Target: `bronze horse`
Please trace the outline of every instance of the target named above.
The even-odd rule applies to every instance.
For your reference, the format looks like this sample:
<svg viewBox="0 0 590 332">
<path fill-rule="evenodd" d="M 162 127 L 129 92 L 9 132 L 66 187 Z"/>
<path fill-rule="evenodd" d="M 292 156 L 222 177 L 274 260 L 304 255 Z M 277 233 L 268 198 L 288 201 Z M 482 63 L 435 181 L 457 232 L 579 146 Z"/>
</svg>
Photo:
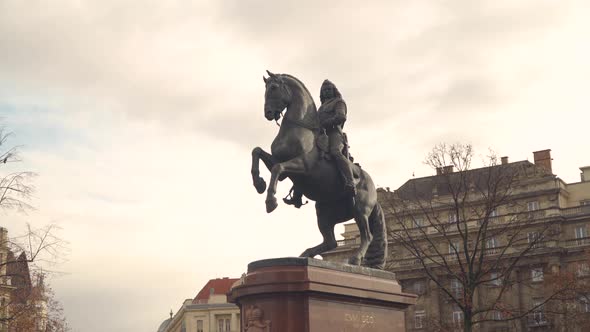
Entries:
<svg viewBox="0 0 590 332">
<path fill-rule="evenodd" d="M 252 150 L 252 167 L 251 171 L 254 185 L 258 193 L 263 194 L 266 188 L 266 182 L 259 175 L 259 160 L 262 160 L 271 173 L 266 200 L 266 209 L 269 214 L 277 207 L 276 191 L 278 182 L 288 177 L 298 189 L 308 198 L 315 201 L 318 227 L 323 237 L 322 243 L 303 252 L 300 257 L 313 257 L 337 247 L 334 232 L 335 225 L 354 218 L 360 232 L 361 243 L 355 253 L 349 259 L 349 264 L 383 269 L 387 252 L 387 244 L 386 227 L 382 209 L 377 200 L 376 188 L 369 174 L 354 164 L 356 193 L 353 206 L 349 195 L 344 192 L 344 182 L 334 163 L 325 159 L 317 143 L 321 133 L 316 106 L 310 93 L 301 81 L 289 74 L 274 74 L 268 71 L 269 78 L 263 77 L 266 86 L 265 97 L 264 114 L 267 120 L 273 121 L 281 119 L 282 112 L 286 109 L 279 131 L 271 146 L 272 155 L 257 147 Z"/>
</svg>

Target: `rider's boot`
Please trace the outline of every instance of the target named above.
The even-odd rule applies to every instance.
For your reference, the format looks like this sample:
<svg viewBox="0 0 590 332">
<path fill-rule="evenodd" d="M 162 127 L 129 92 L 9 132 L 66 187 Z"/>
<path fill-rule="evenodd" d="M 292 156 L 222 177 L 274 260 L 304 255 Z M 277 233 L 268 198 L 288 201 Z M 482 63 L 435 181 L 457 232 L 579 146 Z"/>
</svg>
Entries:
<svg viewBox="0 0 590 332">
<path fill-rule="evenodd" d="M 284 203 L 285 203 L 288 205 L 292 205 L 297 208 L 299 208 L 303 205 L 302 198 L 303 194 L 300 192 L 296 190 L 293 190 L 291 198 L 283 198 Z"/>
</svg>

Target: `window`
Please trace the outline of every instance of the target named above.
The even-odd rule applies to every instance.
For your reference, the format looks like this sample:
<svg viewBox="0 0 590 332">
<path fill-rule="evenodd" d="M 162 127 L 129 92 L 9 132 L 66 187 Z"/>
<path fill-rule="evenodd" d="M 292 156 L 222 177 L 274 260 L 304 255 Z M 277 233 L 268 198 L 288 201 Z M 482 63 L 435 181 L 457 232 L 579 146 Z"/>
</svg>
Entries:
<svg viewBox="0 0 590 332">
<path fill-rule="evenodd" d="M 462 324 L 463 320 L 463 312 L 457 309 L 455 309 L 452 314 L 452 317 L 453 323 L 458 324 Z"/>
<path fill-rule="evenodd" d="M 203 320 L 197 320 L 197 332 L 204 332 L 203 325 Z"/>
<path fill-rule="evenodd" d="M 412 286 L 414 294 L 421 295 L 425 293 L 425 282 L 422 280 L 417 280 L 419 281 L 415 281 Z"/>
<path fill-rule="evenodd" d="M 540 235 L 539 233 L 535 231 L 536 232 L 530 232 L 527 234 L 527 238 L 528 242 L 529 243 L 531 248 L 536 248 L 540 246 Z"/>
<path fill-rule="evenodd" d="M 414 228 L 424 227 L 425 225 L 424 219 L 421 217 L 415 217 L 413 220 L 413 224 Z"/>
<path fill-rule="evenodd" d="M 449 243 L 449 259 L 452 260 L 456 260 L 458 259 L 458 255 L 461 251 L 461 243 L 457 241 L 458 242 L 453 242 Z"/>
<path fill-rule="evenodd" d="M 448 222 L 451 223 L 457 223 L 458 219 L 458 217 L 456 213 L 454 212 L 450 212 L 448 216 Z"/>
<path fill-rule="evenodd" d="M 490 254 L 496 254 L 497 252 L 498 242 L 496 238 L 494 237 L 492 238 L 487 239 L 486 244 L 487 253 Z"/>
<path fill-rule="evenodd" d="M 588 237 L 587 232 L 586 226 L 577 226 L 575 229 L 575 236 L 577 245 L 581 245 L 586 244 L 587 240 L 585 239 Z"/>
<path fill-rule="evenodd" d="M 578 299 L 578 303 L 580 312 L 586 313 L 590 313 L 590 299 L 587 297 L 589 296 L 583 295 L 585 296 L 580 296 Z"/>
<path fill-rule="evenodd" d="M 503 316 L 501 311 L 495 310 L 494 310 L 492 314 L 492 319 L 498 321 L 499 321 L 503 320 Z"/>
<path fill-rule="evenodd" d="M 463 293 L 463 288 L 461 283 L 456 279 L 451 279 L 451 293 L 456 297 L 462 297 Z"/>
<path fill-rule="evenodd" d="M 424 310 L 418 310 L 416 311 L 415 312 L 414 318 L 415 320 L 415 326 L 413 326 L 417 329 L 424 328 L 425 312 Z"/>
<path fill-rule="evenodd" d="M 579 262 L 577 265 L 577 276 L 580 277 L 589 276 L 590 274 L 590 265 L 586 262 Z"/>
<path fill-rule="evenodd" d="M 231 330 L 230 318 L 218 318 L 217 323 L 218 321 L 218 328 L 217 332 L 230 332 Z"/>
<path fill-rule="evenodd" d="M 182 332 L 186 332 L 186 322 L 183 320 L 181 324 L 181 328 L 180 331 Z"/>
<path fill-rule="evenodd" d="M 529 324 L 532 325 L 541 325 L 546 323 L 546 320 L 544 314 L 544 306 L 542 303 L 544 302 L 542 298 L 533 298 L 532 305 L 533 308 L 535 308 L 530 316 L 530 319 Z"/>
<path fill-rule="evenodd" d="M 585 206 L 590 205 L 590 200 L 582 200 L 581 202 L 580 200 L 580 205 L 583 206 Z"/>
<path fill-rule="evenodd" d="M 543 268 L 533 268 L 531 271 L 531 278 L 532 282 L 540 282 L 544 280 Z"/>
<path fill-rule="evenodd" d="M 496 272 L 491 272 L 490 275 L 490 285 L 495 286 L 501 286 L 502 284 L 502 280 L 500 275 Z"/>
<path fill-rule="evenodd" d="M 532 201 L 527 203 L 527 210 L 530 211 L 534 211 L 539 210 L 539 205 L 538 201 Z"/>
<path fill-rule="evenodd" d="M 490 217 L 497 217 L 498 215 L 497 209 L 493 209 L 490 213 Z"/>
</svg>

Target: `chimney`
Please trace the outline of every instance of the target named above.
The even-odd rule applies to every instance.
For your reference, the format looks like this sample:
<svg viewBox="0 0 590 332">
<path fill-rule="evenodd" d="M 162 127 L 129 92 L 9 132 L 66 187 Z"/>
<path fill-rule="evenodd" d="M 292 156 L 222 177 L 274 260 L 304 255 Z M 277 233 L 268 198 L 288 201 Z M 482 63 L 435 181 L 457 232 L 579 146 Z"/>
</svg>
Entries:
<svg viewBox="0 0 590 332">
<path fill-rule="evenodd" d="M 580 167 L 581 172 L 580 177 L 581 175 L 581 182 L 590 182 L 590 166 L 586 166 L 584 167 Z"/>
<path fill-rule="evenodd" d="M 436 175 L 439 176 L 444 174 L 448 174 L 453 173 L 453 166 L 451 165 L 449 166 L 437 167 L 436 170 Z"/>
<path fill-rule="evenodd" d="M 545 150 L 537 151 L 533 152 L 534 156 L 534 164 L 541 167 L 545 169 L 551 173 L 552 175 L 552 164 L 551 160 L 552 160 L 550 152 L 552 150 L 549 149 Z"/>
<path fill-rule="evenodd" d="M 504 165 L 508 164 L 508 156 L 503 156 L 505 157 L 501 157 L 501 164 Z"/>
</svg>

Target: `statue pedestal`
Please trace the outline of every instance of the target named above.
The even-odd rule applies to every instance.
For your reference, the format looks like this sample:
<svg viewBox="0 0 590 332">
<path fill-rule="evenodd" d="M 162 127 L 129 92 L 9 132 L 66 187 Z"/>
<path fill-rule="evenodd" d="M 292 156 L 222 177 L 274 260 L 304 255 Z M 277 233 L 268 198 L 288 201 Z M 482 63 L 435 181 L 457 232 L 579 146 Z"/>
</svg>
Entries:
<svg viewBox="0 0 590 332">
<path fill-rule="evenodd" d="M 331 332 L 374 331 L 405 332 L 404 309 L 416 302 L 416 295 L 402 293 L 393 273 L 384 271 L 306 258 L 279 258 L 252 262 L 248 266 L 248 272 L 237 285 L 233 287 L 228 295 L 228 300 L 240 306 L 242 332 Z"/>
</svg>

